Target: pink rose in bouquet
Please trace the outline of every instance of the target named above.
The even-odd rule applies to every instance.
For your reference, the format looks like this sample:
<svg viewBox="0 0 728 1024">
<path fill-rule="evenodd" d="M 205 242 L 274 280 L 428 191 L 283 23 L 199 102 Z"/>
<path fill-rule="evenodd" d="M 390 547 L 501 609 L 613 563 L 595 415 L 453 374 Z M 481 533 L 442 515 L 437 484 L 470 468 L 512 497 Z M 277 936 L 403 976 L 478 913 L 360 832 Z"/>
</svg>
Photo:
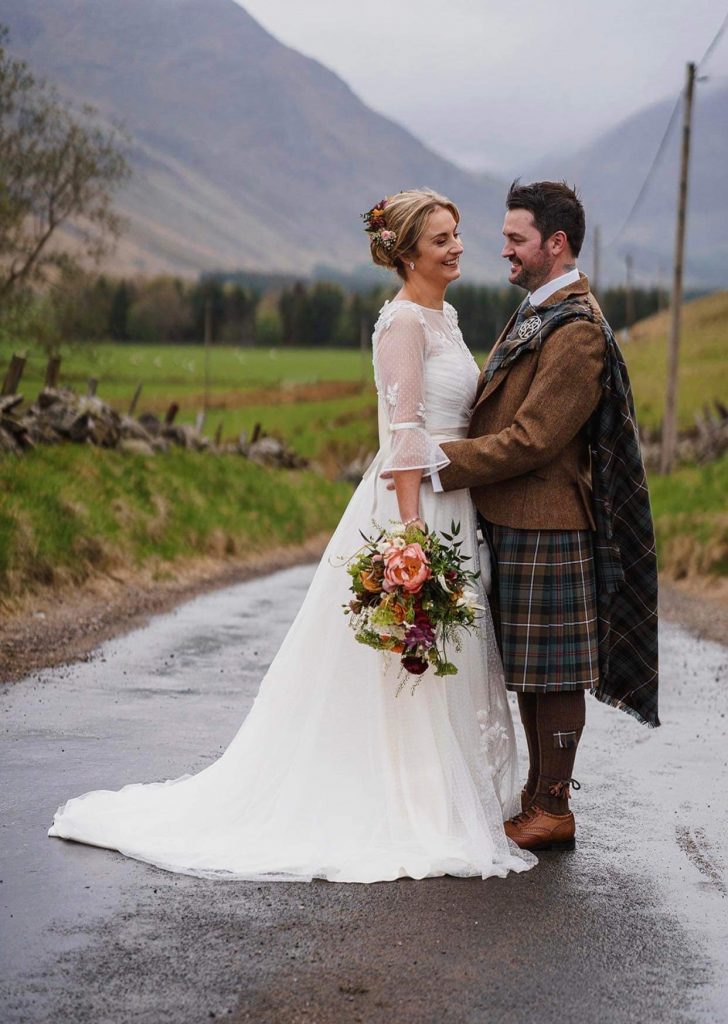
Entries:
<svg viewBox="0 0 728 1024">
<path fill-rule="evenodd" d="M 384 589 L 390 592 L 399 587 L 412 594 L 418 593 L 424 584 L 431 576 L 431 571 L 427 557 L 419 543 L 410 543 L 401 548 L 389 548 L 385 554 Z"/>
</svg>

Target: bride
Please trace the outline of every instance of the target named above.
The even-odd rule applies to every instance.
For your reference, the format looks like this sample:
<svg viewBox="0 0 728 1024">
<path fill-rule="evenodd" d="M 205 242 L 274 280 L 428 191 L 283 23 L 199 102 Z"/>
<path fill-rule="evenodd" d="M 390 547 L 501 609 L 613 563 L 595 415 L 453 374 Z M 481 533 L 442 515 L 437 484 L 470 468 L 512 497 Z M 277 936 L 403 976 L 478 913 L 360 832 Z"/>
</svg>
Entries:
<svg viewBox="0 0 728 1024">
<path fill-rule="evenodd" d="M 536 860 L 507 841 L 502 821 L 520 810 L 513 729 L 491 621 L 486 611 L 477 636 L 465 634 L 454 677 L 436 678 L 428 668 L 412 696 L 407 686 L 398 697 L 398 661 L 354 642 L 341 608 L 349 601 L 349 577 L 341 563 L 361 546 L 361 535 L 398 520 L 447 531 L 452 520 L 461 522 L 462 551 L 477 559 L 475 514 L 467 490 L 435 495 L 427 476 L 449 462 L 437 442 L 465 435 L 479 371 L 461 336 L 454 308 L 443 301 L 447 286 L 460 276 L 459 212 L 450 200 L 424 189 L 398 193 L 364 216 L 374 262 L 395 270 L 404 283 L 395 299 L 384 305 L 373 334 L 374 372 L 378 395 L 380 449 L 348 506 L 316 572 L 303 605 L 262 682 L 252 709 L 222 757 L 196 775 L 90 792 L 70 800 L 57 811 L 49 835 L 112 849 L 171 871 L 216 878 L 367 882 L 444 875 L 485 877 L 527 870 Z M 380 476 L 392 472 L 394 493 Z"/>
</svg>

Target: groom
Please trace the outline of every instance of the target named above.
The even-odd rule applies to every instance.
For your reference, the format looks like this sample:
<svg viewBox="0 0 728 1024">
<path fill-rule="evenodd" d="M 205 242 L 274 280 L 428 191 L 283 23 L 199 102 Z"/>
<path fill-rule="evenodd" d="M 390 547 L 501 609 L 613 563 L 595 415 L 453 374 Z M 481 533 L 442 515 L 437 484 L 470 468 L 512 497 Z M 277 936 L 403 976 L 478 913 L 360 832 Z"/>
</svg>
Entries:
<svg viewBox="0 0 728 1024">
<path fill-rule="evenodd" d="M 507 195 L 502 256 L 510 262 L 509 281 L 529 292 L 496 344 L 481 375 L 468 437 L 441 445 L 451 462 L 433 478 L 434 490 L 470 488 L 494 562 L 492 605 L 508 689 L 516 692 L 529 752 L 529 773 L 522 795 L 522 813 L 505 823 L 506 834 L 523 849 L 574 849 L 575 823 L 569 805 L 575 756 L 585 723 L 585 690 L 651 725 L 657 725 L 656 569 L 652 521 L 626 368 L 613 335 L 576 263 L 585 235 L 585 213 L 577 194 L 564 183 L 544 182 L 522 185 L 516 180 Z"/>
</svg>

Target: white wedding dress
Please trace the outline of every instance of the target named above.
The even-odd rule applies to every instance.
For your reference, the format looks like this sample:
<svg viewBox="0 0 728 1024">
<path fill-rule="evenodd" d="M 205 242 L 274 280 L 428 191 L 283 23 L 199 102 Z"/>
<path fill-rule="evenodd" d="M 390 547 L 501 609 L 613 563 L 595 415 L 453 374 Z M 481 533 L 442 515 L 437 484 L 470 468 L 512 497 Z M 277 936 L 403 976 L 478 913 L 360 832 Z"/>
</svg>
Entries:
<svg viewBox="0 0 728 1024">
<path fill-rule="evenodd" d="M 440 468 L 448 463 L 437 441 L 465 435 L 479 371 L 463 341 L 452 306 L 439 311 L 396 300 L 384 306 L 374 333 L 374 363 L 379 402 L 380 450 L 348 506 L 316 572 L 301 609 L 262 682 L 251 711 L 222 757 L 201 772 L 162 782 L 126 785 L 120 791 L 98 790 L 70 800 L 57 811 L 49 835 L 112 849 L 172 871 L 214 878 L 301 881 L 317 878 L 343 882 L 365 882 L 444 875 L 489 877 L 528 869 L 536 859 L 507 842 L 501 822 L 520 810 L 513 728 L 489 613 L 480 620 L 481 636 L 465 636 L 454 677 L 437 678 L 428 669 L 412 694 L 408 686 L 398 695 L 398 659 L 357 644 L 341 608 L 349 601 L 349 577 L 341 562 L 361 547 L 360 529 L 368 534 L 398 518 L 396 499 L 379 475 L 386 469 Z M 467 490 L 435 495 L 428 480 L 421 487 L 421 513 L 431 529 L 449 531 L 451 520 L 461 522 L 463 549 L 477 559 L 475 516 Z"/>
</svg>

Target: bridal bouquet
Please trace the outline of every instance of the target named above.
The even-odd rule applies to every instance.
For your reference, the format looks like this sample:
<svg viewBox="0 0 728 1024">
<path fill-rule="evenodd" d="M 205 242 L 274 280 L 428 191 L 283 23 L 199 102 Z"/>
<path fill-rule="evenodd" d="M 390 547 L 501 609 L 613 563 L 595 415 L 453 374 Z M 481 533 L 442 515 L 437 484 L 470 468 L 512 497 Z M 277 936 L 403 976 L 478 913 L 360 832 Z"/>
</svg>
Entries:
<svg viewBox="0 0 728 1024">
<path fill-rule="evenodd" d="M 451 533 L 441 533 L 443 541 L 433 533 L 424 533 L 416 526 L 397 525 L 373 538 L 363 535 L 366 544 L 347 562 L 354 597 L 344 609 L 357 641 L 378 650 L 398 653 L 404 672 L 417 676 L 432 667 L 436 676 L 454 675 L 458 670 L 446 655 L 447 644 L 460 649 L 459 637 L 462 630 L 470 631 L 475 625 L 476 613 L 483 608 L 476 603 L 479 595 L 472 589 L 479 574 L 464 567 L 470 556 L 460 554 L 459 525 L 452 522 Z"/>
</svg>

